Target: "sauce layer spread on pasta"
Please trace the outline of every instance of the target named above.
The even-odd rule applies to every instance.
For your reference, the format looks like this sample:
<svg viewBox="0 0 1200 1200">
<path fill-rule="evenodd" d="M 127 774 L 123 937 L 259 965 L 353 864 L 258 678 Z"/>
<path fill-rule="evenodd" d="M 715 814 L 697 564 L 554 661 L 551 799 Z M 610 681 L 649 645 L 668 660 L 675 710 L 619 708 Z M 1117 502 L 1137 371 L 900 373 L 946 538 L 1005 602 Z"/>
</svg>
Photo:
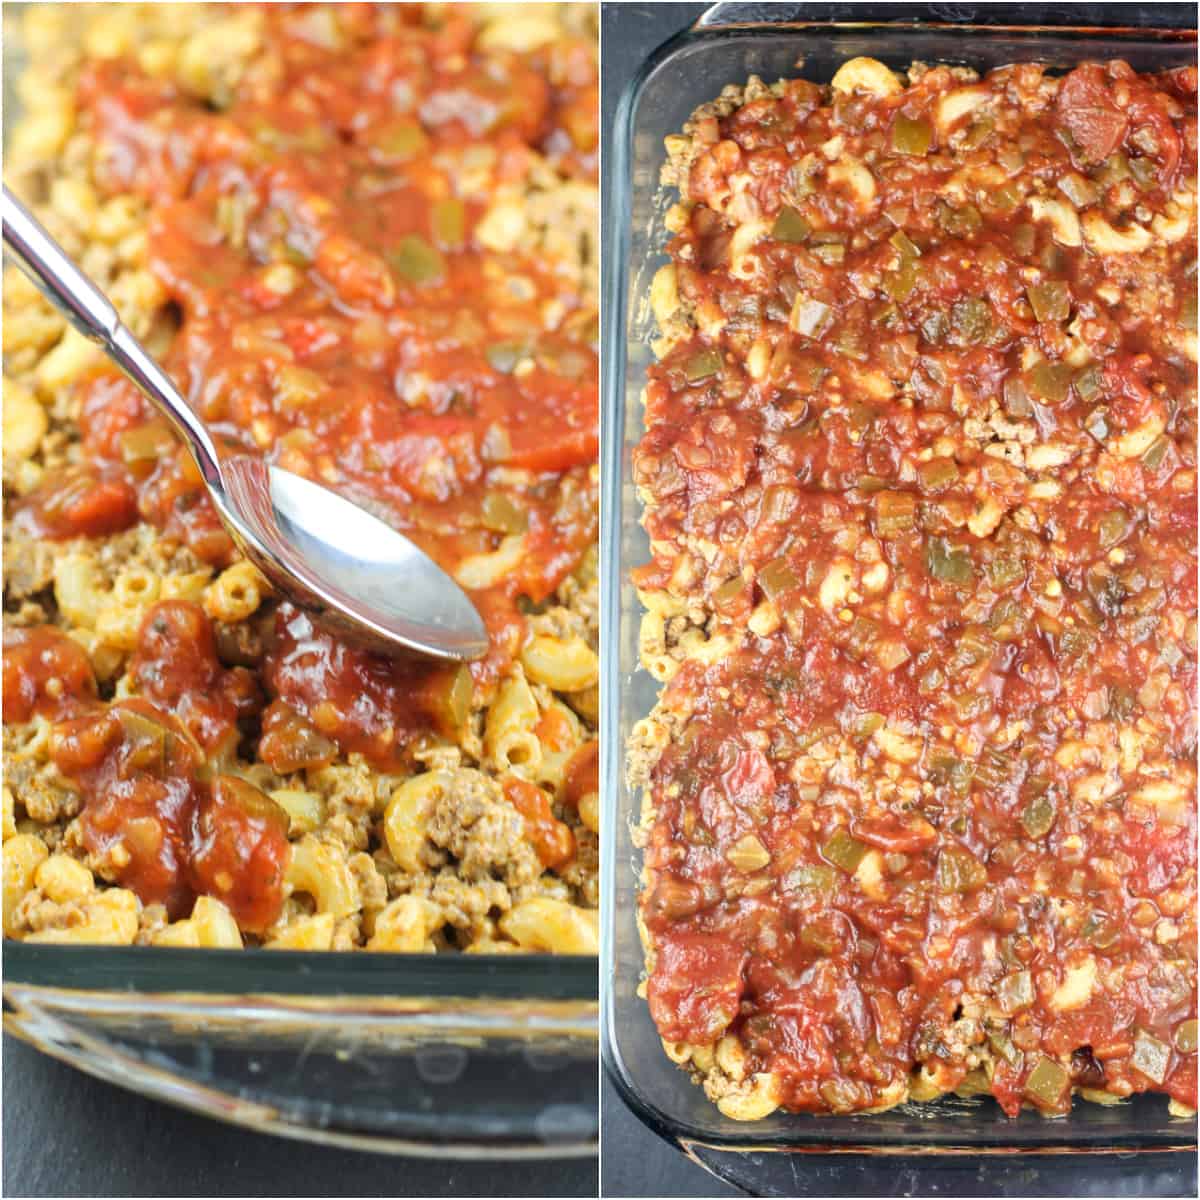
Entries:
<svg viewBox="0 0 1200 1200">
<path fill-rule="evenodd" d="M 83 173 L 51 184 L 49 204 L 72 213 L 75 196 L 127 228 L 145 297 L 113 292 L 142 318 L 171 375 L 224 447 L 262 455 L 351 498 L 411 536 L 470 591 L 490 630 L 488 656 L 464 669 L 379 658 L 343 643 L 287 604 L 269 603 L 261 578 L 235 555 L 186 452 L 135 388 L 98 363 L 57 390 L 43 360 L 33 375 L 44 405 L 70 412 L 77 444 L 64 456 L 52 431 L 38 466 L 14 482 L 10 532 L 22 547 L 49 542 L 99 548 L 54 571 L 59 625 L 13 628 L 5 642 L 5 722 L 51 721 L 51 764 L 81 797 L 80 848 L 108 879 L 182 918 L 198 894 L 221 898 L 244 931 L 260 934 L 285 918 L 289 815 L 256 787 L 223 771 L 243 752 L 271 782 L 361 758 L 373 772 L 402 776 L 439 743 L 498 768 L 486 798 L 510 811 L 547 868 L 576 867 L 575 815 L 564 824 L 560 777 L 538 776 L 543 743 L 566 762 L 587 733 L 577 712 L 519 762 L 480 744 L 481 711 L 518 683 L 533 727 L 564 703 L 531 692 L 518 660 L 531 635 L 529 614 L 546 611 L 583 568 L 597 528 L 596 312 L 589 273 L 594 235 L 578 215 L 595 202 L 597 88 L 594 45 L 547 9 L 524 21 L 511 11 L 490 26 L 474 6 L 280 5 L 186 13 L 196 33 L 130 32 L 117 6 L 110 27 L 85 34 L 85 57 L 59 56 L 72 65 L 68 107 L 88 143 Z M 153 575 L 126 587 L 137 624 L 113 638 L 78 595 L 106 593 L 105 545 L 125 545 L 137 527 L 154 530 L 155 558 L 192 566 L 202 586 L 165 588 Z M 109 238 L 97 217 L 81 258 L 103 275 Z M 350 850 L 372 847 L 371 804 L 354 816 Z M 460 924 L 482 930 L 497 912 L 481 899 Z M 449 849 L 412 866 L 417 874 L 458 857 Z"/>
<path fill-rule="evenodd" d="M 663 337 L 645 396 L 646 432 L 633 457 L 653 559 L 634 574 L 648 608 L 642 654 L 666 689 L 633 741 L 633 776 L 647 788 L 645 921 L 650 1011 L 672 1056 L 692 1067 L 728 1116 L 760 1118 L 777 1106 L 815 1112 L 873 1110 L 951 1090 L 991 1092 L 1010 1115 L 1027 1101 L 1048 1114 L 1067 1111 L 1074 1089 L 1100 1099 L 1154 1089 L 1196 1106 L 1196 361 L 1195 70 L 1140 77 L 1123 63 L 1085 64 L 1058 79 L 1029 64 L 987 75 L 914 67 L 907 84 L 874 60 L 852 60 L 826 89 L 800 80 L 730 90 L 667 144 L 684 202 L 669 213 L 671 264 L 656 277 L 651 298 Z"/>
</svg>

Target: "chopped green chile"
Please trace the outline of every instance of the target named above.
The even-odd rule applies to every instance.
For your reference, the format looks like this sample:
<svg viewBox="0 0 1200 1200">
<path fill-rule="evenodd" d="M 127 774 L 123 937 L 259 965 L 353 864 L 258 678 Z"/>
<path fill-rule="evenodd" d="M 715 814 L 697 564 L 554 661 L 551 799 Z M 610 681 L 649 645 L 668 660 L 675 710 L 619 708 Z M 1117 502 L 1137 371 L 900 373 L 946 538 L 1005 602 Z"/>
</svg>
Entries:
<svg viewBox="0 0 1200 1200">
<path fill-rule="evenodd" d="M 1011 1065 L 1017 1066 L 1023 1061 L 1021 1051 L 1017 1049 L 1010 1037 L 1003 1033 L 997 1032 L 989 1032 L 987 1036 L 988 1042 L 994 1053 Z"/>
<path fill-rule="evenodd" d="M 832 893 L 837 885 L 837 876 L 833 868 L 822 864 L 803 864 L 792 869 L 784 879 L 785 890 L 811 889 L 822 894 Z"/>
<path fill-rule="evenodd" d="M 832 310 L 829 305 L 817 300 L 809 299 L 801 302 L 797 307 L 794 325 L 796 331 L 807 337 L 818 338 L 832 321 Z"/>
<path fill-rule="evenodd" d="M 876 529 L 880 536 L 890 538 L 914 530 L 916 525 L 917 497 L 911 493 L 892 491 L 883 491 L 874 496 Z"/>
<path fill-rule="evenodd" d="M 960 476 L 958 467 L 954 460 L 949 458 L 935 458 L 920 465 L 918 472 L 923 490 L 930 492 L 940 492 L 956 483 Z"/>
<path fill-rule="evenodd" d="M 845 261 L 846 249 L 845 244 L 829 242 L 812 246 L 812 254 L 827 265 L 840 265 Z"/>
<path fill-rule="evenodd" d="M 154 420 L 124 432 L 120 436 L 120 446 L 122 461 L 128 465 L 156 461 L 176 444 L 175 437 L 165 420 Z"/>
<path fill-rule="evenodd" d="M 986 867 L 968 850 L 958 845 L 944 846 L 938 856 L 935 874 L 935 887 L 941 893 L 964 894 L 979 890 L 986 885 L 988 879 Z"/>
<path fill-rule="evenodd" d="M 725 610 L 735 604 L 738 599 L 746 594 L 748 586 L 746 580 L 739 574 L 724 582 L 713 592 L 713 603 L 719 609 Z"/>
<path fill-rule="evenodd" d="M 1170 442 L 1167 437 L 1161 436 L 1148 448 L 1142 456 L 1142 463 L 1151 470 L 1157 469 L 1161 464 L 1170 446 Z"/>
<path fill-rule="evenodd" d="M 1098 522 L 1098 539 L 1101 549 L 1108 550 L 1124 541 L 1131 531 L 1133 526 L 1133 522 L 1129 514 L 1123 509 L 1117 509 L 1103 515 Z"/>
<path fill-rule="evenodd" d="M 983 223 L 981 215 L 976 207 L 971 204 L 958 208 L 943 203 L 939 210 L 939 224 L 945 233 L 953 237 L 969 237 L 979 232 Z"/>
<path fill-rule="evenodd" d="M 528 527 L 528 511 L 517 504 L 503 492 L 493 491 L 487 493 L 484 497 L 481 509 L 481 516 L 484 527 L 495 532 L 510 534 L 523 533 Z"/>
<path fill-rule="evenodd" d="M 415 156 L 427 148 L 429 140 L 420 125 L 412 120 L 399 120 L 390 126 L 374 132 L 372 136 L 373 144 L 389 158 L 401 160 L 406 160 Z"/>
<path fill-rule="evenodd" d="M 1153 159 L 1144 157 L 1136 157 L 1128 161 L 1129 172 L 1143 191 L 1158 185 L 1157 165 Z"/>
<path fill-rule="evenodd" d="M 810 951 L 814 951 L 823 956 L 829 956 L 835 953 L 837 949 L 837 940 L 827 925 L 823 923 L 804 924 L 800 931 L 799 938 L 800 944 Z"/>
<path fill-rule="evenodd" d="M 1072 370 L 1066 363 L 1043 361 L 1037 364 L 1027 373 L 1026 380 L 1027 386 L 1034 396 L 1046 403 L 1055 404 L 1061 403 L 1068 397 L 1072 376 Z"/>
<path fill-rule="evenodd" d="M 852 874 L 858 869 L 869 848 L 866 844 L 853 837 L 846 829 L 838 828 L 821 849 L 821 854 L 826 860 L 847 873 Z"/>
<path fill-rule="evenodd" d="M 988 618 L 989 627 L 1000 640 L 1013 640 L 1017 632 L 1025 626 L 1024 612 L 1021 603 L 1014 596 L 1004 596 L 994 607 Z"/>
<path fill-rule="evenodd" d="M 456 198 L 446 198 L 437 201 L 433 204 L 431 216 L 434 235 L 437 242 L 446 249 L 456 249 L 461 247 L 465 241 L 466 221 L 466 211 L 463 202 Z"/>
<path fill-rule="evenodd" d="M 794 244 L 800 244 L 807 240 L 812 231 L 812 226 L 801 213 L 789 206 L 781 209 L 772 228 L 771 235 L 774 240 Z"/>
<path fill-rule="evenodd" d="M 1197 1050 L 1197 1019 L 1192 1019 L 1181 1022 L 1174 1032 L 1174 1047 L 1180 1054 L 1195 1054 Z"/>
<path fill-rule="evenodd" d="M 902 257 L 899 265 L 895 270 L 886 274 L 883 283 L 884 288 L 890 299 L 896 302 L 902 302 L 910 297 L 915 289 L 918 281 L 918 269 L 914 258 Z"/>
<path fill-rule="evenodd" d="M 885 725 L 886 719 L 882 713 L 865 713 L 856 720 L 853 732 L 855 737 L 860 740 L 866 740 Z M 878 626 L 871 622 L 876 634 L 878 630 Z"/>
<path fill-rule="evenodd" d="M 524 343 L 513 342 L 492 343 L 485 349 L 485 357 L 492 368 L 502 374 L 511 374 L 519 362 L 524 358 L 528 357 L 528 350 Z"/>
<path fill-rule="evenodd" d="M 931 576 L 940 581 L 957 585 L 968 585 L 974 577 L 973 567 L 968 553 L 964 550 L 952 548 L 943 538 L 931 537 L 926 542 L 926 566 Z"/>
<path fill-rule="evenodd" d="M 1103 388 L 1104 373 L 1101 364 L 1095 363 L 1085 368 L 1074 376 L 1073 385 L 1078 396 L 1087 403 L 1093 402 L 1100 394 Z"/>
<path fill-rule="evenodd" d="M 758 584 L 767 598 L 773 601 L 786 592 L 798 586 L 800 581 L 785 558 L 779 557 L 765 564 L 758 572 Z"/>
<path fill-rule="evenodd" d="M 688 381 L 694 383 L 711 377 L 721 372 L 724 364 L 723 356 L 719 350 L 714 348 L 704 348 L 693 355 L 685 362 L 684 372 Z"/>
<path fill-rule="evenodd" d="M 887 481 L 881 477 L 872 475 L 862 475 L 854 482 L 854 486 L 861 491 L 867 494 L 874 494 L 884 490 L 887 486 Z"/>
<path fill-rule="evenodd" d="M 1047 836 L 1054 824 L 1056 811 L 1053 799 L 1047 794 L 1031 798 L 1022 809 L 1020 819 L 1022 827 L 1030 838 L 1037 839 Z"/>
<path fill-rule="evenodd" d="M 1103 406 L 1099 406 L 1087 414 L 1083 423 L 1086 430 L 1097 442 L 1104 442 L 1109 436 L 1110 432 L 1108 422 L 1108 410 Z"/>
<path fill-rule="evenodd" d="M 1031 971 L 1025 970 L 1006 976 L 999 981 L 996 987 L 996 997 L 1003 1011 L 1009 1016 L 1033 1005 L 1036 998 Z"/>
<path fill-rule="evenodd" d="M 899 154 L 914 156 L 923 156 L 927 154 L 932 144 L 932 126 L 928 121 L 921 118 L 911 118 L 902 113 L 897 113 L 893 123 L 892 136 L 892 148 Z"/>
<path fill-rule="evenodd" d="M 1022 418 L 1031 416 L 1034 410 L 1024 383 L 1018 375 L 1011 375 L 1005 378 L 1002 392 L 1003 406 L 1007 414 L 1013 417 Z"/>
<path fill-rule="evenodd" d="M 980 297 L 967 297 L 955 302 L 951 311 L 951 326 L 957 337 L 968 344 L 980 344 L 987 340 L 993 330 L 994 325 L 991 307 L 986 300 Z"/>
<path fill-rule="evenodd" d="M 842 356 L 858 362 L 865 362 L 870 358 L 860 330 L 846 329 L 839 336 L 834 345 L 835 352 Z"/>
<path fill-rule="evenodd" d="M 126 747 L 124 760 L 130 767 L 153 774 L 162 774 L 170 744 L 175 737 L 165 726 L 140 712 L 121 707 L 115 710 Z"/>
<path fill-rule="evenodd" d="M 1080 928 L 1080 937 L 1098 949 L 1106 949 L 1114 945 L 1118 938 L 1118 930 L 1110 918 L 1103 913 L 1092 910 L 1084 920 Z"/>
<path fill-rule="evenodd" d="M 1035 227 L 1027 223 L 1018 224 L 1012 231 L 1012 240 L 1014 248 L 1019 255 L 1026 257 L 1032 255 L 1036 247 L 1037 236 Z"/>
<path fill-rule="evenodd" d="M 1027 1098 L 1040 1106 L 1056 1110 L 1061 1107 L 1069 1085 L 1069 1075 L 1064 1067 L 1050 1059 L 1043 1057 L 1036 1064 L 1025 1082 L 1024 1093 Z"/>
<path fill-rule="evenodd" d="M 1171 1059 L 1171 1049 L 1167 1044 L 1143 1029 L 1139 1029 L 1135 1035 L 1130 1061 L 1135 1068 L 1159 1086 L 1165 1082 Z"/>
<path fill-rule="evenodd" d="M 1178 322 L 1181 328 L 1191 332 L 1197 332 L 1197 297 L 1194 292 L 1190 292 L 1184 298 L 1181 304 Z"/>
<path fill-rule="evenodd" d="M 1047 280 L 1027 288 L 1027 296 L 1035 316 L 1039 323 L 1064 321 L 1069 317 L 1071 308 L 1069 286 L 1062 280 Z"/>
<path fill-rule="evenodd" d="M 1058 181 L 1058 188 L 1076 209 L 1084 209 L 1097 203 L 1099 199 L 1099 191 L 1092 182 L 1076 172 L 1071 172 Z"/>
<path fill-rule="evenodd" d="M 290 820 L 285 810 L 264 792 L 246 780 L 236 776 L 223 774 L 216 777 L 215 790 L 222 801 L 236 806 L 245 816 L 272 825 L 285 836 L 289 828 Z"/>
<path fill-rule="evenodd" d="M 995 118 L 985 113 L 974 120 L 969 127 L 961 143 L 961 149 L 968 151 L 973 151 L 983 146 L 995 131 Z"/>
<path fill-rule="evenodd" d="M 445 262 L 440 252 L 419 235 L 411 234 L 404 237 L 392 253 L 391 260 L 393 267 L 402 278 L 411 283 L 418 284 L 428 283 L 441 278 L 445 269 Z"/>
<path fill-rule="evenodd" d="M 903 258 L 917 258 L 921 257 L 921 251 L 917 246 L 903 231 L 898 229 L 889 239 L 890 244 L 898 251 Z"/>
<path fill-rule="evenodd" d="M 1022 201 L 1022 196 L 1018 189 L 1010 185 L 1005 185 L 990 194 L 988 198 L 992 205 L 1004 212 L 1009 212 L 1016 208 Z"/>
</svg>

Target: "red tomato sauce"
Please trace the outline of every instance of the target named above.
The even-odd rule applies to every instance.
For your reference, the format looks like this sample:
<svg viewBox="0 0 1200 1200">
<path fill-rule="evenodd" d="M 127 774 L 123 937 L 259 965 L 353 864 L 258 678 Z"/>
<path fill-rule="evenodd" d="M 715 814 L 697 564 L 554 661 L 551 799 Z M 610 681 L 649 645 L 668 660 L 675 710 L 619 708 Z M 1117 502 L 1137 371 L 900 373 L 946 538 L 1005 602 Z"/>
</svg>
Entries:
<svg viewBox="0 0 1200 1200">
<path fill-rule="evenodd" d="M 1107 254 L 1088 232 L 1092 218 L 1150 228 L 1195 166 L 1195 71 L 1145 78 L 1113 62 L 1071 71 L 1049 103 L 1038 66 L 1009 67 L 978 84 L 984 100 L 951 129 L 938 127 L 940 98 L 961 85 L 940 67 L 893 96 L 832 95 L 802 81 L 698 124 L 683 181 L 689 206 L 669 247 L 680 296 L 699 326 L 649 370 L 645 435 L 633 456 L 654 557 L 634 579 L 701 604 L 735 648 L 710 666 L 685 661 L 660 702 L 675 724 L 648 781 L 655 813 L 645 857 L 651 881 L 640 903 L 652 946 L 649 1008 L 665 1040 L 703 1044 L 733 1034 L 746 1052 L 748 1073 L 771 1072 L 788 1109 L 851 1112 L 889 1102 L 920 1067 L 945 1091 L 975 1072 L 1010 1114 L 1025 1101 L 1062 1113 L 1074 1087 L 1161 1092 L 1195 1106 L 1196 409 L 1194 231 L 1180 242 L 1153 236 L 1140 254 Z M 1027 198 L 1067 200 L 1085 235 L 1068 246 L 1031 213 Z M 868 201 L 829 172 L 838 159 L 866 166 L 873 190 Z M 734 261 L 748 222 L 764 230 Z"/>
<path fill-rule="evenodd" d="M 244 780 L 218 772 L 237 748 L 239 719 L 253 715 L 261 702 L 245 668 L 223 669 L 216 656 L 211 625 L 200 607 L 182 600 L 153 605 L 143 622 L 131 669 L 141 686 L 141 695 L 106 705 L 95 699 L 94 681 L 80 669 L 56 675 L 76 685 L 32 710 L 55 721 L 50 748 L 55 766 L 80 789 L 84 804 L 81 822 L 84 845 L 115 881 L 133 890 L 145 904 L 163 903 L 172 918 L 186 916 L 196 895 L 209 894 L 225 902 L 242 928 L 261 932 L 280 915 L 288 856 L 288 816 L 264 794 Z M 6 696 L 10 669 L 33 679 L 20 651 L 52 642 L 43 628 L 6 646 Z M 59 634 L 56 663 L 69 662 L 71 640 Z M 38 662 L 53 661 L 43 649 Z"/>
</svg>

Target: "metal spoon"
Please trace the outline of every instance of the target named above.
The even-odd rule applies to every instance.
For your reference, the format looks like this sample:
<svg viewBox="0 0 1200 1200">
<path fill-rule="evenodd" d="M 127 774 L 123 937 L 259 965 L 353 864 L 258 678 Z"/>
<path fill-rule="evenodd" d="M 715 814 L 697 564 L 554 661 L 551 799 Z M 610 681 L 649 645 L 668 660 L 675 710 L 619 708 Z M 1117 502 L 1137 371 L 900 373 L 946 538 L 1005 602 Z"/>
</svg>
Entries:
<svg viewBox="0 0 1200 1200">
<path fill-rule="evenodd" d="M 359 643 L 385 653 L 411 651 L 441 659 L 466 660 L 480 657 L 488 647 L 487 629 L 473 604 L 456 582 L 410 540 L 366 511 L 322 486 L 252 456 L 237 454 L 221 458 L 205 427 L 166 374 L 125 327 L 111 304 L 5 186 L 2 201 L 3 241 L 21 267 L 77 331 L 97 344 L 171 423 L 191 451 L 222 521 L 239 547 L 286 597 Z"/>
</svg>

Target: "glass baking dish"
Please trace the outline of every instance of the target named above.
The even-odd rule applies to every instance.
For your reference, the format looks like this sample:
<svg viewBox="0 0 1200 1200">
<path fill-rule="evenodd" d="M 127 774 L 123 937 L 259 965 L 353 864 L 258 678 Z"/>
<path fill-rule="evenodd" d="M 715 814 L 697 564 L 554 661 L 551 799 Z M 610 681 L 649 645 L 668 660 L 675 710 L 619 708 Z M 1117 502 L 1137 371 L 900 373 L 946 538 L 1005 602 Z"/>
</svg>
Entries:
<svg viewBox="0 0 1200 1200">
<path fill-rule="evenodd" d="M 428 1157 L 550 1159 L 596 1155 L 598 1148 L 598 1011 L 596 958 L 586 956 L 386 954 L 38 945 L 3 939 L 4 1029 L 76 1068 L 160 1100 L 264 1132 L 350 1147 Z M 4 129 L 16 117 L 15 79 L 23 64 L 16 37 L 4 39 Z"/>
<path fill-rule="evenodd" d="M 597 1153 L 598 1113 L 596 962 L 592 957 L 416 955 L 34 945 L 4 940 L 4 1028 L 79 1069 L 158 1099 L 259 1130 L 346 1146 L 428 1156 L 552 1158 Z"/>
<path fill-rule="evenodd" d="M 535 955 L 493 956 L 236 951 L 33 945 L 5 939 L 3 947 L 4 1028 L 70 1065 L 151 1096 L 256 1129 L 330 1143 L 417 1155 L 471 1157 L 562 1157 L 596 1154 L 598 1144 L 597 963 L 594 957 Z"/>
<path fill-rule="evenodd" d="M 1138 1169 L 1147 1194 L 1185 1194 L 1190 1170 L 1194 1192 L 1196 1122 L 1169 1117 L 1165 1096 L 1144 1096 L 1111 1108 L 1077 1101 L 1069 1118 L 1051 1122 L 1027 1111 L 1010 1121 L 993 1101 L 954 1098 L 866 1117 L 810 1117 L 779 1113 L 749 1126 L 726 1119 L 664 1054 L 646 1005 L 635 993 L 644 967 L 635 920 L 639 862 L 630 834 L 641 801 L 625 786 L 623 747 L 634 723 L 650 710 L 657 683 L 639 667 L 637 647 L 640 607 L 627 573 L 649 556 L 629 467 L 630 453 L 643 431 L 640 397 L 654 333 L 647 292 L 654 273 L 665 261 L 663 217 L 674 196 L 659 187 L 664 135 L 678 131 L 697 106 L 754 73 L 769 82 L 789 74 L 826 82 L 841 62 L 856 55 L 874 56 L 899 69 L 916 60 L 989 68 L 1032 58 L 1066 69 L 1085 58 L 1125 57 L 1139 71 L 1196 63 L 1195 8 L 1169 4 L 1089 6 L 1087 17 L 1111 27 L 1074 27 L 1084 14 L 1079 5 L 1039 6 L 1039 26 L 1021 25 L 1027 11 L 1016 5 L 855 5 L 855 23 L 837 23 L 834 5 L 736 4 L 716 4 L 691 28 L 649 55 L 622 98 L 616 121 L 606 223 L 606 342 L 603 413 L 603 641 L 604 647 L 602 793 L 605 799 L 602 959 L 605 982 L 603 1033 L 604 1063 L 627 1102 L 651 1127 L 717 1173 L 759 1194 L 795 1194 L 802 1153 L 806 1175 L 818 1166 L 814 1155 L 856 1153 L 854 1191 L 868 1196 L 930 1192 L 928 1167 L 964 1166 L 1002 1155 L 1038 1156 L 1061 1177 L 1064 1154 L 1138 1154 L 1111 1162 L 1113 1171 Z M 1035 1190 L 1027 1169 L 1038 1164 L 1023 1156 L 1021 1171 L 1005 1171 L 1002 1187 L 1024 1194 L 1060 1194 Z M 1117 1178 L 1103 1173 L 1103 1195 L 1120 1194 Z M 1148 1186 L 1146 1170 L 1164 1187 Z M 971 1187 L 961 1174 L 955 1188 Z"/>
</svg>

